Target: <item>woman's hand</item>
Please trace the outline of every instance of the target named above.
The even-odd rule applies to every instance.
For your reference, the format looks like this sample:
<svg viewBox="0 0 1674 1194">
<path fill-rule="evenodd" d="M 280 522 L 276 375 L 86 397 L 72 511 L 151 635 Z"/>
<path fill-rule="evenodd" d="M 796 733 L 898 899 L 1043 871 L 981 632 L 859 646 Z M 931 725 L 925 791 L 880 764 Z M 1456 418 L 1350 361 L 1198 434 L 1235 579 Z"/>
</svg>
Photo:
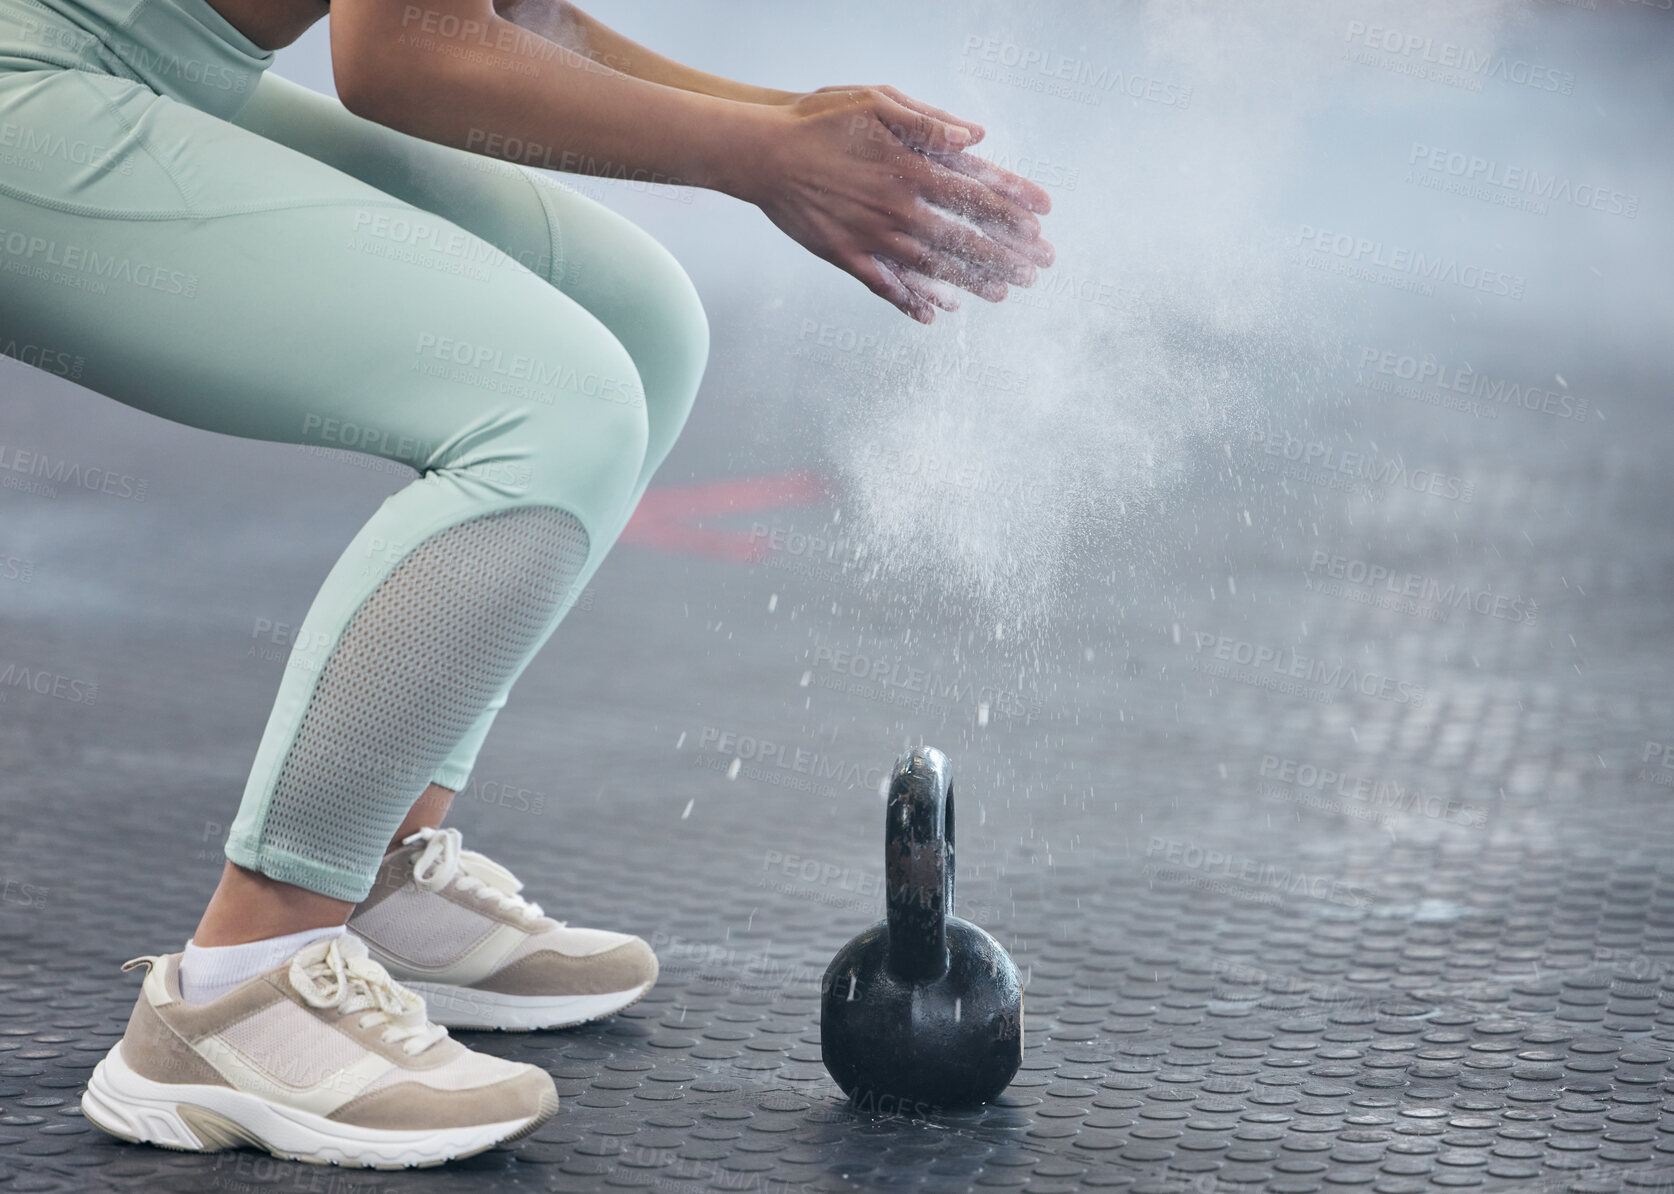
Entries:
<svg viewBox="0 0 1674 1194">
<path fill-rule="evenodd" d="M 1037 214 L 1050 211 L 1050 199 L 1041 187 L 964 151 L 983 136 L 981 127 L 885 87 L 831 87 L 765 109 L 773 114 L 759 177 L 744 197 L 757 204 L 774 224 L 813 253 L 847 271 L 911 317 L 930 324 L 936 309 L 957 310 L 957 287 L 996 303 L 1008 294 L 1008 284 L 1032 285 L 1036 268 L 1052 264 L 1053 247 L 1041 237 Z"/>
</svg>

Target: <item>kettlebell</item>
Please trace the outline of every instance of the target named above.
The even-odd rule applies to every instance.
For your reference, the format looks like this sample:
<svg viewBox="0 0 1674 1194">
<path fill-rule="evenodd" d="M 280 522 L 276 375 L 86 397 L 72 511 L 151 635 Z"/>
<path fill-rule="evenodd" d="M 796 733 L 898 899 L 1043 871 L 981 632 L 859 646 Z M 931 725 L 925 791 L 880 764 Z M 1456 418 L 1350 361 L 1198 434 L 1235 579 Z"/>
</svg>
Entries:
<svg viewBox="0 0 1674 1194">
<path fill-rule="evenodd" d="M 883 1112 L 930 1107 L 966 1107 L 988 1102 L 1007 1086 L 1021 1064 L 1023 992 L 1017 968 L 998 941 L 978 926 L 951 915 L 954 893 L 954 805 L 948 758 L 933 747 L 918 747 L 900 757 L 891 776 L 886 812 L 886 917 L 842 947 L 827 968 L 823 978 L 820 1027 L 822 1060 L 841 1089 L 858 1103 Z"/>
</svg>

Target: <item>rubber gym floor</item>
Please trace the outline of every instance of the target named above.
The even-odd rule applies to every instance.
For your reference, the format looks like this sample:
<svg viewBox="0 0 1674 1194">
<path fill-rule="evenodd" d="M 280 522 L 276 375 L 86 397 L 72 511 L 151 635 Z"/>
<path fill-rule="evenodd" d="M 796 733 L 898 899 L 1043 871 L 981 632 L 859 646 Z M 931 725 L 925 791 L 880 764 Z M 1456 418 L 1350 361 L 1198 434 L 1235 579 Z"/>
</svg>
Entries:
<svg viewBox="0 0 1674 1194">
<path fill-rule="evenodd" d="M 1443 622 L 1322 592 L 1311 540 L 1284 553 L 1217 531 L 1239 597 L 1213 599 L 1194 552 L 1121 594 L 1090 580 L 1081 617 L 1039 674 L 972 647 L 959 618 L 897 614 L 900 596 L 858 571 L 792 554 L 790 527 L 819 527 L 834 504 L 668 521 L 749 537 L 763 519 L 786 532 L 755 561 L 629 541 L 521 682 L 456 810 L 468 843 L 509 864 L 554 916 L 640 933 L 660 952 L 663 977 L 647 999 L 607 1022 L 570 1031 L 470 1035 L 472 1045 L 548 1067 L 561 1088 L 560 1114 L 528 1141 L 438 1170 L 379 1173 L 306 1167 L 248 1151 L 190 1156 L 119 1143 L 84 1122 L 76 1103 L 92 1064 L 120 1035 L 138 986 L 123 959 L 180 948 L 216 878 L 221 843 L 294 626 L 337 543 L 400 477 L 293 450 L 163 427 L 64 385 L 34 394 L 22 435 L 156 481 L 145 503 L 79 495 L 5 497 L 15 552 L 34 566 L 4 614 L 10 662 L 66 678 L 58 695 L 12 684 L 2 710 L 6 832 L 0 840 L 0 1190 L 234 1191 L 1076 1189 L 1253 1191 L 1657 1188 L 1674 1174 L 1674 929 L 1667 584 L 1674 561 L 1650 422 L 1633 450 L 1583 424 L 1548 468 L 1478 456 L 1471 503 L 1406 493 L 1318 506 L 1321 543 L 1366 542 L 1357 554 L 1536 604 L 1533 622 L 1453 607 Z M 986 1109 L 926 1116 L 846 1104 L 819 1060 L 818 981 L 834 950 L 881 913 L 882 807 L 875 784 L 903 746 L 922 740 L 949 752 L 955 780 L 959 912 L 997 934 L 1026 976 L 1026 1055 L 1010 1090 Z M 1298 650 L 1298 616 L 1307 622 L 1306 655 L 1342 655 L 1408 689 L 1288 693 L 1213 672 L 1244 647 Z M 907 674 L 847 685 L 881 657 L 961 682 L 915 712 Z M 1208 486 L 1151 530 L 1180 544 L 1229 496 Z M 669 487 L 658 500 L 691 512 L 726 489 Z M 693 455 L 724 459 L 724 438 L 699 428 Z M 733 488 L 804 499 L 802 481 Z"/>
<path fill-rule="evenodd" d="M 1388 386 L 1351 368 L 1308 388 L 1274 383 L 1270 422 L 1342 447 L 1371 442 L 1404 472 L 1345 489 L 1330 466 L 1275 457 L 1258 436 L 1184 447 L 1189 475 L 1110 529 L 1080 532 L 1048 617 L 1021 619 L 877 553 L 839 461 L 844 401 L 883 375 L 808 350 L 807 320 L 895 325 L 838 284 L 765 307 L 686 242 L 717 336 L 699 413 L 623 543 L 514 693 L 451 820 L 558 918 L 641 934 L 661 956 L 661 980 L 645 1000 L 605 1022 L 568 1031 L 466 1035 L 472 1046 L 547 1067 L 562 1095 L 558 1116 L 527 1140 L 441 1169 L 383 1172 L 306 1167 L 253 1151 L 182 1155 L 118 1142 L 83 1121 L 77 1098 L 96 1060 L 119 1038 L 139 985 L 125 958 L 179 949 L 197 920 L 296 626 L 342 543 L 411 471 L 350 454 L 238 441 L 154 420 L 7 361 L 4 446 L 127 479 L 112 493 L 70 483 L 0 487 L 0 1194 L 84 1191 L 376 1194 L 527 1191 L 1122 1191 L 1131 1193 L 1485 1190 L 1627 1192 L 1674 1188 L 1674 554 L 1666 350 L 1637 357 L 1538 330 L 1554 309 L 1621 292 L 1572 261 L 1541 276 L 1547 307 L 1492 308 L 1478 296 L 1384 295 L 1382 342 L 1494 358 L 1568 404 L 1462 409 L 1437 388 Z M 1026 980 L 1025 1059 L 1008 1091 L 973 1112 L 850 1105 L 821 1066 L 817 1000 L 825 963 L 882 912 L 882 777 L 902 749 L 924 742 L 949 754 L 957 808 L 958 912 L 997 935 Z M 996 493 L 919 470 L 900 479 L 904 502 L 999 504 Z M 924 567 L 957 557 L 958 544 L 925 542 Z M 652 218 L 676 205 L 627 196 Z M 1342 296 L 1378 289 L 1334 278 Z"/>
</svg>

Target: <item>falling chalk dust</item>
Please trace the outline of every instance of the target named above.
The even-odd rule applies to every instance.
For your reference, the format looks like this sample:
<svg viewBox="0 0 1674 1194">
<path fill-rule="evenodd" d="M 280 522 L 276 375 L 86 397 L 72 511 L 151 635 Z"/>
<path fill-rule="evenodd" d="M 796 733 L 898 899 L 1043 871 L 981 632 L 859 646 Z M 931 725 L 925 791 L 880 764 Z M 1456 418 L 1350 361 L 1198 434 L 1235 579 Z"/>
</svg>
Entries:
<svg viewBox="0 0 1674 1194">
<path fill-rule="evenodd" d="M 845 483 L 845 515 L 886 576 L 915 591 L 935 593 L 1024 631 L 1046 619 L 1073 573 L 1157 552 L 1146 538 L 1146 512 L 1281 404 L 1298 405 L 1329 352 L 1326 331 L 1336 314 L 1283 259 L 1300 141 L 1342 72 L 1352 72 L 1355 88 L 1401 103 L 1408 80 L 1345 61 L 1346 34 L 1354 21 L 1490 50 L 1510 4 L 1495 3 L 1177 3 L 1142 6 L 1086 5 L 1072 22 L 1008 4 L 972 11 L 966 28 L 1059 61 L 1075 57 L 1116 85 L 1090 106 L 987 78 L 958 77 L 945 106 L 986 126 L 978 153 L 1024 174 L 1032 163 L 1054 163 L 1053 209 L 1042 222 L 1058 258 L 1033 287 L 994 305 L 966 294 L 962 310 L 900 335 L 915 341 L 921 366 L 905 387 L 896 373 L 859 376 L 850 425 L 841 427 L 834 458 Z M 1151 102 L 1143 86 L 1186 103 Z"/>
</svg>

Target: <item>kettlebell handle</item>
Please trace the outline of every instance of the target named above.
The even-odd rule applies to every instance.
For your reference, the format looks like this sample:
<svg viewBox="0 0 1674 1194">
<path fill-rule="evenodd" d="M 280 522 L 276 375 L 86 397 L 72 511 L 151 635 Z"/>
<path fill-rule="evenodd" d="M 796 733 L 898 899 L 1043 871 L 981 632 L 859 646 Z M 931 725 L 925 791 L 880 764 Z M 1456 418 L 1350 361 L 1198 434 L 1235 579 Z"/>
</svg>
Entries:
<svg viewBox="0 0 1674 1194">
<path fill-rule="evenodd" d="M 953 906 L 955 873 L 953 796 L 948 758 L 937 749 L 922 745 L 899 758 L 890 783 L 886 816 L 886 881 L 889 969 L 902 981 L 933 981 L 947 972 L 946 918 Z"/>
</svg>

